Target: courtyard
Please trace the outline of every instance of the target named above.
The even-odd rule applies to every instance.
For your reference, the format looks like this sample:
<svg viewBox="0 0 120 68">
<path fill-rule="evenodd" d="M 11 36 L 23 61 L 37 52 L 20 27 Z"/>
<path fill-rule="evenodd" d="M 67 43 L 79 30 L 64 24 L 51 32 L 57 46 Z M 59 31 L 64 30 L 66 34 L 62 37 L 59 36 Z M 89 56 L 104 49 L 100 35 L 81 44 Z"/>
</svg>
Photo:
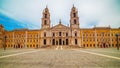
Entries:
<svg viewBox="0 0 120 68">
<path fill-rule="evenodd" d="M 4 51 L 3 49 L 0 49 L 0 68 L 119 68 L 120 66 L 120 51 L 119 51 L 115 48 L 87 48 L 71 49 L 65 49 L 61 47 L 62 48 L 48 49 L 8 49 Z"/>
</svg>

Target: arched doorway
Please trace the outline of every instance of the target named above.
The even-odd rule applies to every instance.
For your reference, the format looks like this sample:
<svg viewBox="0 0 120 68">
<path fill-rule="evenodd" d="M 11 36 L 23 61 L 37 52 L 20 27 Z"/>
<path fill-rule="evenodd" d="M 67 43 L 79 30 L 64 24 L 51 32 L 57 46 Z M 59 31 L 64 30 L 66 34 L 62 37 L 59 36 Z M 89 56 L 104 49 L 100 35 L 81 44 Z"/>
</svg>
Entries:
<svg viewBox="0 0 120 68">
<path fill-rule="evenodd" d="M 38 48 L 38 44 L 37 43 L 36 48 Z"/>
<path fill-rule="evenodd" d="M 66 39 L 66 45 L 68 45 L 68 39 Z"/>
<path fill-rule="evenodd" d="M 46 40 L 45 38 L 43 43 L 44 43 L 45 46 L 46 44 Z"/>
<path fill-rule="evenodd" d="M 62 45 L 62 39 L 59 39 L 59 45 Z"/>
<path fill-rule="evenodd" d="M 52 45 L 55 45 L 55 39 L 52 40 Z"/>
<path fill-rule="evenodd" d="M 20 48 L 20 44 L 19 43 L 17 48 Z"/>
<path fill-rule="evenodd" d="M 75 39 L 75 45 L 77 45 L 77 39 Z"/>
<path fill-rule="evenodd" d="M 104 42 L 103 44 L 103 48 L 106 48 L 106 44 Z"/>
</svg>

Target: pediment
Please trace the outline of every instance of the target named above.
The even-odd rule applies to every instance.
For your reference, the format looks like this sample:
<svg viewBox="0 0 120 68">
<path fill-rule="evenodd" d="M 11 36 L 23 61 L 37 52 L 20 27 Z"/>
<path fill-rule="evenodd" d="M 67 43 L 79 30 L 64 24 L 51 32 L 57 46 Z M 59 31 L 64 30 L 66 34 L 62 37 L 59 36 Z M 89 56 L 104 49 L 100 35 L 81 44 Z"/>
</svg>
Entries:
<svg viewBox="0 0 120 68">
<path fill-rule="evenodd" d="M 52 29 L 65 29 L 69 28 L 69 27 L 62 24 L 58 24 L 58 25 L 52 27 Z"/>
</svg>

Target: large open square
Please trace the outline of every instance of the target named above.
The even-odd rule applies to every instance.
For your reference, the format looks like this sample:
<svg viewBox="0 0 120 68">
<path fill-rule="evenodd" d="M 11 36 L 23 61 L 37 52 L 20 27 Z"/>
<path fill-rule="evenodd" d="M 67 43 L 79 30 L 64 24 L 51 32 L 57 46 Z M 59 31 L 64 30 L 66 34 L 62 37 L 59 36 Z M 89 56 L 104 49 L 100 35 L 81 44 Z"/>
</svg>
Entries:
<svg viewBox="0 0 120 68">
<path fill-rule="evenodd" d="M 118 51 L 114 48 L 95 48 L 97 49 L 93 48 L 87 49 L 83 48 L 79 49 L 63 49 L 65 48 L 61 49 L 60 48 L 58 49 L 8 49 L 5 51 L 2 49 L 0 49 L 0 68 L 119 68 L 120 66 L 120 51 Z"/>
</svg>

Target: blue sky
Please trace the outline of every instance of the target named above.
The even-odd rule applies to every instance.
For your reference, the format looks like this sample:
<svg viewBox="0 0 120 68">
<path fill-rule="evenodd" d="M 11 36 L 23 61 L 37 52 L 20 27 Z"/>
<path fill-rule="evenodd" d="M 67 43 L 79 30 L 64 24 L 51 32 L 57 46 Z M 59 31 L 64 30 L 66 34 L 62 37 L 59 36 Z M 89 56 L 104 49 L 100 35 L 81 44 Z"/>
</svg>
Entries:
<svg viewBox="0 0 120 68">
<path fill-rule="evenodd" d="M 47 5 L 51 14 L 51 25 L 55 25 L 59 23 L 59 19 L 61 19 L 63 24 L 66 25 L 70 24 L 69 23 L 70 17 L 70 12 L 73 5 L 74 4 L 78 10 L 79 15 L 80 19 L 80 28 L 91 28 L 95 26 L 93 25 L 100 26 L 109 26 L 109 24 L 112 28 L 116 28 L 120 27 L 120 0 L 0 0 L 0 24 L 4 25 L 4 26 L 6 30 L 10 30 L 22 28 L 36 29 L 40 29 L 41 27 L 41 23 L 42 13 L 44 9 L 46 6 Z"/>
</svg>

